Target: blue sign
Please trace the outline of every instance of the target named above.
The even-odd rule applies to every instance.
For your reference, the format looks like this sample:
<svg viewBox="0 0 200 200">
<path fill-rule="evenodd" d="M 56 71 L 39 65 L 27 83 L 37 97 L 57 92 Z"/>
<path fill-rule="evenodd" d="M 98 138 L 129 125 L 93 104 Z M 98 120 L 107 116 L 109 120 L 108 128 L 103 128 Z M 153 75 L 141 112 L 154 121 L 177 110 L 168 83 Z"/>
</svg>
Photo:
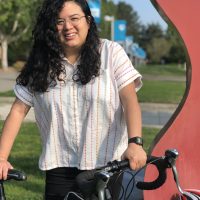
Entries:
<svg viewBox="0 0 200 200">
<path fill-rule="evenodd" d="M 129 36 L 126 36 L 126 42 L 131 43 L 133 43 L 134 38 L 131 34 L 131 36 L 127 35 Z"/>
<path fill-rule="evenodd" d="M 137 43 L 133 43 L 131 47 L 131 49 L 133 53 L 134 56 L 139 58 L 144 59 L 146 58 L 146 52 L 144 51 L 145 50 L 140 47 L 139 46 Z"/>
<path fill-rule="evenodd" d="M 125 41 L 126 39 L 126 21 L 124 20 L 115 20 L 114 23 L 114 41 Z"/>
<path fill-rule="evenodd" d="M 98 24 L 100 23 L 101 15 L 101 0 L 88 0 L 88 2 L 92 15 L 94 18 L 96 23 Z"/>
</svg>

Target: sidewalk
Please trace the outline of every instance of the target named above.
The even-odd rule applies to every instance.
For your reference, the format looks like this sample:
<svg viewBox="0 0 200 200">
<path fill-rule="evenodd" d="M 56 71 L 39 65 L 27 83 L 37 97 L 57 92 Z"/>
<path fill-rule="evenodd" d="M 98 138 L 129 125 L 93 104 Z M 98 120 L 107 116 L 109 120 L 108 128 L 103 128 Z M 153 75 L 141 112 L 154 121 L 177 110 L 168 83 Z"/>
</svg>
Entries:
<svg viewBox="0 0 200 200">
<path fill-rule="evenodd" d="M 12 102 L 13 102 L 15 98 L 11 97 L 0 97 L 0 120 L 5 120 L 10 110 Z M 34 111 L 33 113 L 33 108 L 31 108 L 31 109 L 27 115 L 25 119 L 26 122 L 35 122 Z"/>
<path fill-rule="evenodd" d="M 164 104 L 144 103 L 140 103 L 141 108 L 142 112 L 142 116 L 143 126 L 146 127 L 152 127 L 161 128 L 165 125 L 176 109 L 177 105 L 169 104 Z M 7 72 L 0 71 L 0 92 L 9 91 L 7 90 L 12 90 L 13 87 L 15 83 L 16 75 L 17 77 L 17 72 L 13 70 L 10 70 Z M 0 120 L 5 120 L 6 117 L 11 107 L 11 104 L 14 100 L 14 98 L 6 97 L 0 97 Z M 32 108 L 26 117 L 24 121 L 35 121 L 33 110 Z"/>
<path fill-rule="evenodd" d="M 141 108 L 142 112 L 142 121 L 143 127 L 147 127 L 162 128 L 168 121 L 172 115 L 175 111 L 178 105 L 174 104 L 166 104 L 148 103 L 140 103 Z"/>
<path fill-rule="evenodd" d="M 9 90 L 13 90 L 12 89 L 15 83 L 15 79 L 16 79 L 18 73 L 15 70 L 11 68 L 9 68 L 8 71 L 4 71 L 0 69 L 0 92 L 4 92 Z"/>
</svg>

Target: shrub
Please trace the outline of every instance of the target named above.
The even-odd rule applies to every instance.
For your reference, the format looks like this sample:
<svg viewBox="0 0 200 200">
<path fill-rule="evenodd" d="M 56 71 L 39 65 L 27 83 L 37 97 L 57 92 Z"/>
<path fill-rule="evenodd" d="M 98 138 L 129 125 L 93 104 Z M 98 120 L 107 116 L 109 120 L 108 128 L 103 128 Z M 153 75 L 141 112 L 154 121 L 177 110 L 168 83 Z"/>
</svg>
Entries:
<svg viewBox="0 0 200 200">
<path fill-rule="evenodd" d="M 23 67 L 25 63 L 25 61 L 16 61 L 13 65 L 13 66 L 17 71 L 21 71 L 21 70 Z"/>
</svg>

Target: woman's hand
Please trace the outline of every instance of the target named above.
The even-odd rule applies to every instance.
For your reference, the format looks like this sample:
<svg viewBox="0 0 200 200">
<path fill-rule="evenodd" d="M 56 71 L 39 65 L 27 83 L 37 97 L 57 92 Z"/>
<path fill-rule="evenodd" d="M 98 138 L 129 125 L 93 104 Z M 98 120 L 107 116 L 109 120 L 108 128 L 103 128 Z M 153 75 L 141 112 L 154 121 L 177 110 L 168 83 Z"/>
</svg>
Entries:
<svg viewBox="0 0 200 200">
<path fill-rule="evenodd" d="M 123 159 L 128 159 L 130 164 L 130 168 L 133 170 L 137 170 L 143 167 L 146 163 L 147 157 L 146 153 L 142 147 L 143 146 L 138 145 L 134 143 L 130 143 L 127 148 L 125 152 L 123 153 L 122 158 Z"/>
<path fill-rule="evenodd" d="M 13 167 L 7 160 L 3 159 L 0 158 L 0 180 L 6 180 L 7 178 L 8 171 L 9 169 L 13 169 Z"/>
</svg>

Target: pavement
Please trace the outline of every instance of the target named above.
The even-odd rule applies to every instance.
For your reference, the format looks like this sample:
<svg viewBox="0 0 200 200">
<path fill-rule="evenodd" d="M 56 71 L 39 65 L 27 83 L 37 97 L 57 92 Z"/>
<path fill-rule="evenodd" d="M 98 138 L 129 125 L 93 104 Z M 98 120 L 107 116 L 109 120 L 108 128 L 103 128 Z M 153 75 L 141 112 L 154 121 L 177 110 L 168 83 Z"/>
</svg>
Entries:
<svg viewBox="0 0 200 200">
<path fill-rule="evenodd" d="M 145 103 L 140 103 L 141 108 L 142 112 L 142 117 L 143 127 L 150 127 L 161 128 L 165 125 L 172 115 L 176 109 L 178 105 L 170 104 L 165 104 Z M 15 80 L 18 73 L 14 70 L 12 69 L 7 70 L 9 71 L 4 71 L 0 70 L 0 92 L 4 92 L 12 89 L 15 83 Z M 8 114 L 11 107 L 11 105 L 14 100 L 14 98 L 10 97 L 0 97 L 0 120 L 5 120 L 5 119 Z M 30 121 L 35 122 L 34 113 L 32 108 L 26 117 L 24 121 Z M 151 77 L 147 77 L 145 78 L 149 78 Z"/>
</svg>

